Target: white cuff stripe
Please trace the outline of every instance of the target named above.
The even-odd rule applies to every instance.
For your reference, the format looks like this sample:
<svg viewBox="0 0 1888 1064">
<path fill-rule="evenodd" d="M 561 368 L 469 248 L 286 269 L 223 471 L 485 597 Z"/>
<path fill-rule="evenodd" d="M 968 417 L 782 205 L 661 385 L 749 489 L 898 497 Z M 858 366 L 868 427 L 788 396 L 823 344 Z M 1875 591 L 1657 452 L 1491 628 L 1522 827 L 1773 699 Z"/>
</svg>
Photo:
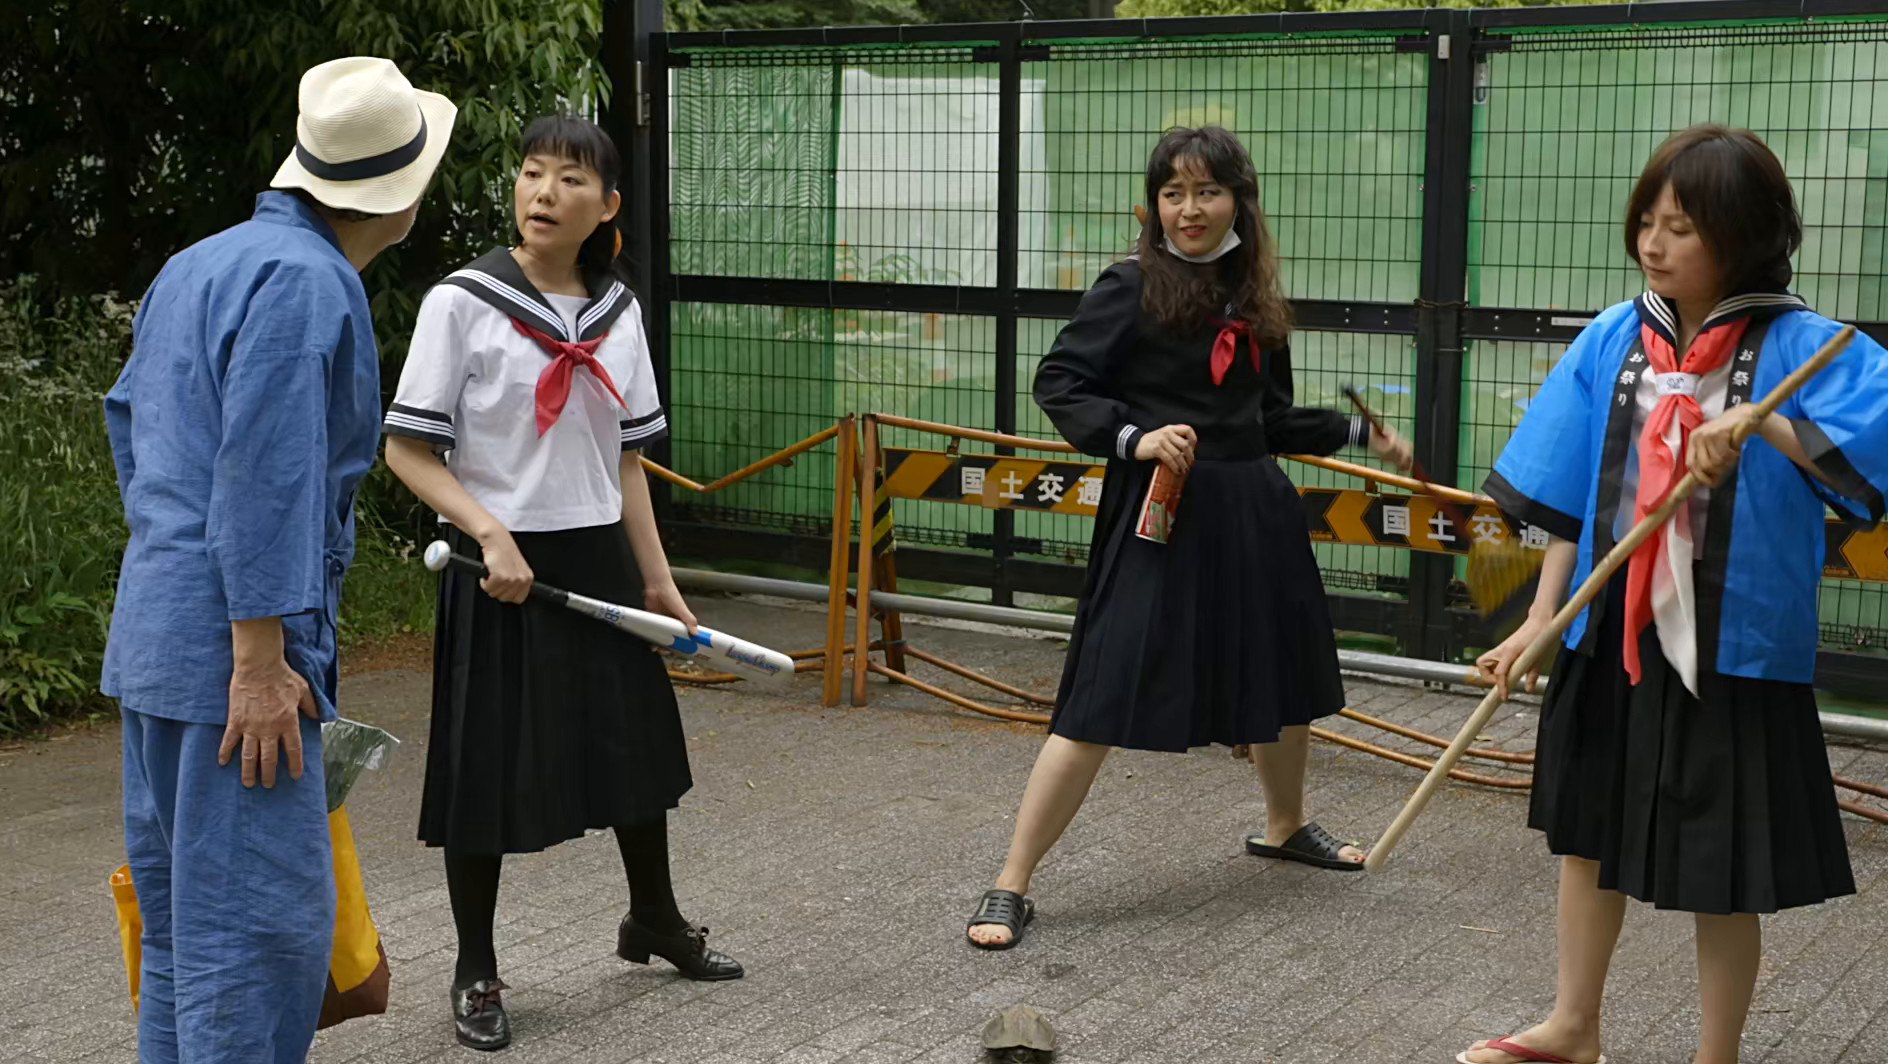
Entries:
<svg viewBox="0 0 1888 1064">
<path fill-rule="evenodd" d="M 450 425 L 390 412 L 383 421 L 383 428 L 398 429 L 430 439 L 444 440 L 450 442 L 455 441 L 456 437 Z"/>
<path fill-rule="evenodd" d="M 406 405 L 399 403 L 394 403 L 389 406 L 388 417 L 399 415 L 434 422 L 450 427 L 452 423 L 452 417 L 447 414 Z"/>
<path fill-rule="evenodd" d="M 654 420 L 642 425 L 632 427 L 628 426 L 623 427 L 621 433 L 621 442 L 631 442 L 651 437 L 666 432 L 668 427 L 666 416 L 659 416 Z"/>
<path fill-rule="evenodd" d="M 1134 425 L 1129 424 L 1124 426 L 1117 435 L 1116 448 L 1118 456 L 1124 460 L 1131 458 L 1127 449 L 1129 441 L 1138 430 Z"/>
</svg>

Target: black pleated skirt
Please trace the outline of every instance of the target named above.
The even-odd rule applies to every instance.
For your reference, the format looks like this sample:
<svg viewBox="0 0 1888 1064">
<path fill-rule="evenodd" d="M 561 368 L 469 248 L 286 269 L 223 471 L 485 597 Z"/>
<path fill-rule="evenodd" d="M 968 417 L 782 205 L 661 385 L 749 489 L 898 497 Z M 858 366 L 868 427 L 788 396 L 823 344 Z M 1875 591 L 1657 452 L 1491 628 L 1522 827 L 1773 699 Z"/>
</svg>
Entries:
<svg viewBox="0 0 1888 1064">
<path fill-rule="evenodd" d="M 1695 699 L 1663 657 L 1654 628 L 1641 633 L 1642 681 L 1632 686 L 1623 666 L 1624 569 L 1604 593 L 1592 655 L 1562 653 L 1542 708 L 1529 825 L 1545 833 L 1551 852 L 1600 862 L 1600 885 L 1661 908 L 1711 914 L 1769 913 L 1854 893 L 1855 887 L 1813 691 L 1809 685 L 1726 676 L 1700 666 L 1700 696 Z"/>
<path fill-rule="evenodd" d="M 567 609 L 529 600 L 521 606 L 502 603 L 484 593 L 473 576 L 449 568 L 441 574 L 436 615 L 433 708 L 419 828 L 420 841 L 470 855 L 533 852 L 582 835 L 585 830 L 642 822 L 675 808 L 692 783 L 676 698 L 662 659 L 647 642 Z M 611 603 L 642 607 L 642 582 L 622 525 L 513 535 L 537 580 Z M 479 558 L 477 542 L 454 528 L 447 536 L 456 552 Z"/>
<path fill-rule="evenodd" d="M 1099 508 L 1090 559 L 1050 730 L 1071 740 L 1135 749 L 1179 752 L 1198 746 L 1274 742 L 1283 727 L 1305 724 L 1343 708 L 1344 696 L 1325 596 L 1297 491 L 1270 456 L 1198 460 L 1189 473 L 1167 544 L 1135 537 L 1133 524 L 1155 467 L 1151 462 L 1112 462 Z"/>
</svg>

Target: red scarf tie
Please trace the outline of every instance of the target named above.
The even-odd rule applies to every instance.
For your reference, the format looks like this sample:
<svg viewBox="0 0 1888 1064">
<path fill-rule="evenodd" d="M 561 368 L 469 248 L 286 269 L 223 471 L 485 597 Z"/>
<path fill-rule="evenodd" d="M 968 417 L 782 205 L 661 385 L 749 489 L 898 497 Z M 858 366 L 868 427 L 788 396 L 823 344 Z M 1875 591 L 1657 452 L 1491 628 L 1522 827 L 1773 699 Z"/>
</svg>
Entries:
<svg viewBox="0 0 1888 1064">
<path fill-rule="evenodd" d="M 1211 369 L 1213 382 L 1217 386 L 1221 384 L 1234 361 L 1239 339 L 1242 335 L 1246 339 L 1255 373 L 1260 367 L 1260 352 L 1249 321 L 1242 320 L 1223 321 L 1221 331 L 1217 334 L 1211 353 Z"/>
<path fill-rule="evenodd" d="M 1681 364 L 1677 359 L 1671 342 L 1652 328 L 1642 324 L 1641 337 L 1652 374 L 1664 380 L 1656 406 L 1648 417 L 1638 443 L 1639 475 L 1635 505 L 1635 523 L 1657 508 L 1683 476 L 1689 434 L 1706 420 L 1696 398 L 1698 379 L 1727 363 L 1750 322 L 1746 316 L 1706 328 L 1695 337 Z M 1663 529 L 1640 545 L 1629 561 L 1625 613 L 1624 664 L 1634 685 L 1642 678 L 1638 636 L 1653 620 L 1652 590 L 1654 573 L 1668 547 Z M 1665 434 L 1675 419 L 1680 429 L 1676 454 L 1665 443 Z"/>
<path fill-rule="evenodd" d="M 532 328 L 516 318 L 511 318 L 516 330 L 536 342 L 544 351 L 552 356 L 552 361 L 539 375 L 535 397 L 537 434 L 541 437 L 559 417 L 568 400 L 573 373 L 579 367 L 587 368 L 619 404 L 627 408 L 606 370 L 593 355 L 608 333 L 580 343 L 560 341 Z"/>
</svg>

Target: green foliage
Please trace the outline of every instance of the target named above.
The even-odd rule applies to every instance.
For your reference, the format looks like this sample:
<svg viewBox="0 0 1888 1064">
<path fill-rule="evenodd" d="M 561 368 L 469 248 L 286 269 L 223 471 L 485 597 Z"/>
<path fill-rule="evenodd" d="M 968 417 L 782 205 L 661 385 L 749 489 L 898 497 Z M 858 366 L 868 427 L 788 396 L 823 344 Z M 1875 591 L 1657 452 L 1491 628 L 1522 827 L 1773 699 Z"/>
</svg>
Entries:
<svg viewBox="0 0 1888 1064">
<path fill-rule="evenodd" d="M 600 0 L 9 0 L 0 17 L 0 124 L 0 276 L 39 276 L 0 290 L 0 717 L 0 735 L 15 734 L 100 703 L 95 692 L 124 532 L 100 401 L 128 350 L 129 308 L 102 292 L 136 298 L 174 252 L 245 218 L 293 143 L 300 72 L 339 56 L 366 54 L 393 59 L 416 86 L 445 94 L 460 107 L 452 143 L 408 241 L 377 259 L 365 277 L 392 379 L 422 293 L 439 277 L 511 233 L 509 189 L 521 123 L 548 111 L 594 112 L 607 98 L 608 84 L 597 62 Z M 378 470 L 361 492 L 361 556 L 341 620 L 348 641 L 430 625 L 430 579 L 401 553 L 410 543 L 390 528 L 413 524 L 411 496 Z"/>
<path fill-rule="evenodd" d="M 343 651 L 401 634 L 432 631 L 437 577 L 419 561 L 425 545 L 438 535 L 430 510 L 420 514 L 412 512 L 404 501 L 410 496 L 382 462 L 370 472 L 358 496 L 356 553 L 345 582 L 338 628 Z"/>
<path fill-rule="evenodd" d="M 102 399 L 128 349 L 130 308 L 106 298 L 59 300 L 44 312 L 27 285 L 0 286 L 0 737 L 40 727 L 53 714 L 66 714 L 102 704 L 95 693 L 124 533 L 114 469 L 104 426 Z"/>
<path fill-rule="evenodd" d="M 1089 0 L 666 0 L 666 22 L 670 30 L 688 31 L 734 29 L 995 22 L 1029 19 L 1041 20 L 1089 18 Z"/>
<path fill-rule="evenodd" d="M 1440 8 L 1448 7 L 1461 8 L 1578 6 L 1618 2 L 1616 0 L 1121 0 L 1117 8 L 1117 15 L 1130 18 L 1204 16 L 1280 12 L 1327 12 Z"/>
<path fill-rule="evenodd" d="M 27 0 L 0 5 L 0 39 L 16 42 L 0 55 L 0 276 L 37 273 L 48 296 L 109 292 L 138 297 L 170 254 L 245 217 L 293 144 L 299 75 L 310 66 L 345 55 L 375 55 L 395 60 L 415 86 L 447 95 L 461 108 L 450 149 L 407 242 L 376 260 L 366 276 L 383 345 L 397 359 L 423 291 L 441 276 L 511 233 L 510 189 L 521 123 L 549 110 L 592 112 L 608 95 L 601 65 L 597 64 L 601 0 Z"/>
<path fill-rule="evenodd" d="M 0 739 L 38 730 L 54 720 L 110 708 L 96 689 L 126 534 L 101 401 L 130 351 L 131 307 L 112 298 L 47 297 L 30 277 L 0 287 Z M 398 527 L 381 516 L 392 475 L 378 466 L 359 497 L 357 558 L 347 582 L 339 628 L 344 647 L 403 632 L 431 630 L 434 579 L 416 559 L 419 529 Z"/>
</svg>

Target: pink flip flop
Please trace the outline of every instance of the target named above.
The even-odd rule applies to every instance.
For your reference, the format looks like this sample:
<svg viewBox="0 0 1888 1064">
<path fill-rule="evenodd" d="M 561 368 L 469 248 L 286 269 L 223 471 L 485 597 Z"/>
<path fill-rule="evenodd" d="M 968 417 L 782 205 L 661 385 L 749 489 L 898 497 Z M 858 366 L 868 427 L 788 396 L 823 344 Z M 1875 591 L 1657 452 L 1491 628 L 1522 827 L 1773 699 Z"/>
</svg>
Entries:
<svg viewBox="0 0 1888 1064">
<path fill-rule="evenodd" d="M 1517 1044 L 1506 1038 L 1488 1040 L 1482 1048 L 1503 1052 L 1534 1064 L 1584 1064 L 1584 1062 L 1575 1062 L 1563 1057 Z M 1469 1049 L 1456 1055 L 1457 1064 L 1479 1064 L 1468 1059 Z M 1606 1064 L 1606 1057 L 1602 1055 L 1593 1064 Z"/>
</svg>

